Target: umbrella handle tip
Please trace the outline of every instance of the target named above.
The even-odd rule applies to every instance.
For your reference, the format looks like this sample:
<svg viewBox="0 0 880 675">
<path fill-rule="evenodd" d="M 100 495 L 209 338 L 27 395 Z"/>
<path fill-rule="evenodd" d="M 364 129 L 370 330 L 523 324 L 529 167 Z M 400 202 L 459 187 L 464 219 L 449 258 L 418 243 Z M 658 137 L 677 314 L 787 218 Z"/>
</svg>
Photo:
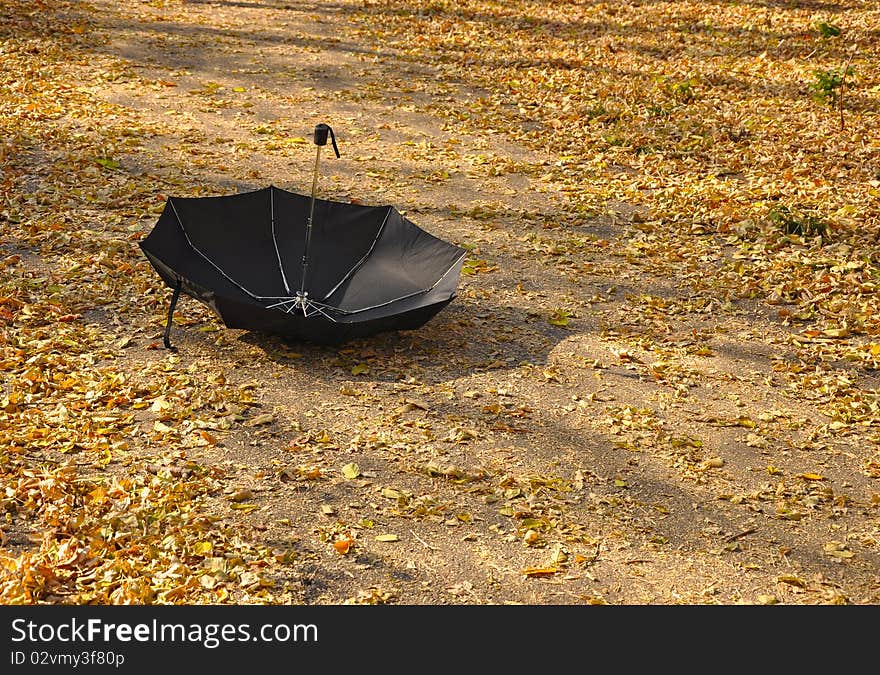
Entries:
<svg viewBox="0 0 880 675">
<path fill-rule="evenodd" d="M 314 130 L 314 144 L 320 146 L 325 146 L 327 143 L 329 134 L 336 157 L 339 159 L 340 155 L 333 130 L 330 126 L 324 123 L 319 123 Z"/>
</svg>

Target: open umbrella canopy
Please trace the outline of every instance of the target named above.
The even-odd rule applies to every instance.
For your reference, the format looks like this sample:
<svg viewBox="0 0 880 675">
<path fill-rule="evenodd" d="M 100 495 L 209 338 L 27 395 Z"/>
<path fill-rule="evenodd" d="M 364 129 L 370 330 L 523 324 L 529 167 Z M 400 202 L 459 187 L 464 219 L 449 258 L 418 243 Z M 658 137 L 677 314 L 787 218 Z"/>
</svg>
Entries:
<svg viewBox="0 0 880 675">
<path fill-rule="evenodd" d="M 155 227 L 139 245 L 151 264 L 174 293 L 166 324 L 165 345 L 170 348 L 169 336 L 174 307 L 181 292 L 210 306 L 229 328 L 246 329 L 309 342 L 336 344 L 384 331 L 418 329 L 454 299 L 466 251 L 423 230 L 391 206 L 367 206 L 314 198 L 314 182 L 311 198 L 273 186 L 233 195 L 195 198 L 169 197 Z M 319 153 L 326 141 L 327 125 L 319 125 L 314 134 Z"/>
</svg>

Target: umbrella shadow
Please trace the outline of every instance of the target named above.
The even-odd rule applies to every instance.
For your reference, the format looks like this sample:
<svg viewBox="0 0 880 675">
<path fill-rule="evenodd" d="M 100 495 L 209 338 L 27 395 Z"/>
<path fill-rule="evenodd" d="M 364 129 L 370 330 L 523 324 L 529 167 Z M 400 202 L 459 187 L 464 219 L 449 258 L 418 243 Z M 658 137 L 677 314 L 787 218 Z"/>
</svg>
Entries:
<svg viewBox="0 0 880 675">
<path fill-rule="evenodd" d="M 291 340 L 275 335 L 244 330 L 237 338 L 243 344 L 260 349 L 270 361 L 287 366 L 300 363 L 319 364 L 327 376 L 348 382 L 353 376 L 375 382 L 417 382 L 423 384 L 438 384 L 488 371 L 518 368 L 525 364 L 545 365 L 554 347 L 571 335 L 571 331 L 551 325 L 533 312 L 511 305 L 488 306 L 469 298 L 459 297 L 421 328 L 386 332 L 336 345 L 323 345 Z"/>
</svg>

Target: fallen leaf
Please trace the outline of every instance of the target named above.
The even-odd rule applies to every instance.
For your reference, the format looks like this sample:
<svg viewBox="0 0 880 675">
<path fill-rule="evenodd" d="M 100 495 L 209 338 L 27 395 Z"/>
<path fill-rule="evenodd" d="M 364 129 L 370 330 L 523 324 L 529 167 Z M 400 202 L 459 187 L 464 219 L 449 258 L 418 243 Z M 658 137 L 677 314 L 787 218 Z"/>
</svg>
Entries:
<svg viewBox="0 0 880 675">
<path fill-rule="evenodd" d="M 571 311 L 562 309 L 556 309 L 548 318 L 548 322 L 552 325 L 560 327 L 567 327 L 569 323 L 569 319 L 575 315 Z"/>
<path fill-rule="evenodd" d="M 526 577 L 544 577 L 551 576 L 561 571 L 560 568 L 554 567 L 530 567 L 521 571 Z"/>
<path fill-rule="evenodd" d="M 218 439 L 210 433 L 204 430 L 199 430 L 198 433 L 204 442 L 211 446 L 217 445 Z"/>
<path fill-rule="evenodd" d="M 118 161 L 107 158 L 98 158 L 94 160 L 100 165 L 105 168 L 110 169 L 117 169 L 120 167 L 120 163 Z"/>
<path fill-rule="evenodd" d="M 171 408 L 171 405 L 167 401 L 164 395 L 156 398 L 153 402 L 150 408 L 152 412 L 156 413 L 160 413 Z"/>
<path fill-rule="evenodd" d="M 230 505 L 232 509 L 241 511 L 248 512 L 258 509 L 259 505 L 251 503 L 234 503 Z"/>
<path fill-rule="evenodd" d="M 802 579 L 798 577 L 791 575 L 782 575 L 777 578 L 777 582 L 784 583 L 802 588 L 806 588 L 807 586 L 806 582 Z"/>
<path fill-rule="evenodd" d="M 213 550 L 213 546 L 212 542 L 208 541 L 200 541 L 195 543 L 193 547 L 193 551 L 195 554 L 204 556 L 210 554 Z"/>
<path fill-rule="evenodd" d="M 833 541 L 825 544 L 823 549 L 826 554 L 836 558 L 847 559 L 854 557 L 855 553 L 847 549 L 846 545 L 840 542 Z"/>
<path fill-rule="evenodd" d="M 539 533 L 533 529 L 528 529 L 525 533 L 523 537 L 523 543 L 529 546 L 535 545 L 539 541 L 540 537 Z"/>
<path fill-rule="evenodd" d="M 270 413 L 266 413 L 257 416 L 251 419 L 244 423 L 244 426 L 253 427 L 272 423 L 275 419 L 274 415 Z"/>
</svg>

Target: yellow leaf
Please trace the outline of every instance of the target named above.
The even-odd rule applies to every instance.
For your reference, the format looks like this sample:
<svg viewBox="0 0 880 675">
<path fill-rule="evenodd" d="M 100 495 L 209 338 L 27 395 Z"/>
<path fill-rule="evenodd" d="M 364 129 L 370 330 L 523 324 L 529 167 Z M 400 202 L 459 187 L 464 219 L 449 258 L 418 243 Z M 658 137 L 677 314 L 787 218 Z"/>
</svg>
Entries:
<svg viewBox="0 0 880 675">
<path fill-rule="evenodd" d="M 560 327 L 566 327 L 568 324 L 568 319 L 573 316 L 572 312 L 562 309 L 558 309 L 548 318 L 548 322 L 552 325 Z"/>
<path fill-rule="evenodd" d="M 813 473 L 804 473 L 799 476 L 804 479 L 814 481 L 821 481 L 825 480 L 823 476 Z"/>
<path fill-rule="evenodd" d="M 375 537 L 376 541 L 385 542 L 394 542 L 399 541 L 399 537 L 394 534 L 382 534 Z"/>
<path fill-rule="evenodd" d="M 248 512 L 258 509 L 260 507 L 256 504 L 250 503 L 234 503 L 230 505 L 232 509 Z"/>
<path fill-rule="evenodd" d="M 193 552 L 198 555 L 208 555 L 213 551 L 213 547 L 212 542 L 208 541 L 198 541 L 193 547 Z"/>
<path fill-rule="evenodd" d="M 95 504 L 101 504 L 105 501 L 106 497 L 106 491 L 104 487 L 98 485 L 95 489 L 88 493 L 90 503 Z"/>
<path fill-rule="evenodd" d="M 806 582 L 798 577 L 791 575 L 783 575 L 777 578 L 778 582 L 784 583 L 802 588 L 806 588 L 807 586 Z"/>
<path fill-rule="evenodd" d="M 344 477 L 350 480 L 356 478 L 361 475 L 360 470 L 357 464 L 353 463 L 349 463 L 344 466 L 342 470 Z"/>
<path fill-rule="evenodd" d="M 351 370 L 352 375 L 356 375 L 365 374 L 369 372 L 369 366 L 361 363 L 354 366 Z"/>
</svg>

